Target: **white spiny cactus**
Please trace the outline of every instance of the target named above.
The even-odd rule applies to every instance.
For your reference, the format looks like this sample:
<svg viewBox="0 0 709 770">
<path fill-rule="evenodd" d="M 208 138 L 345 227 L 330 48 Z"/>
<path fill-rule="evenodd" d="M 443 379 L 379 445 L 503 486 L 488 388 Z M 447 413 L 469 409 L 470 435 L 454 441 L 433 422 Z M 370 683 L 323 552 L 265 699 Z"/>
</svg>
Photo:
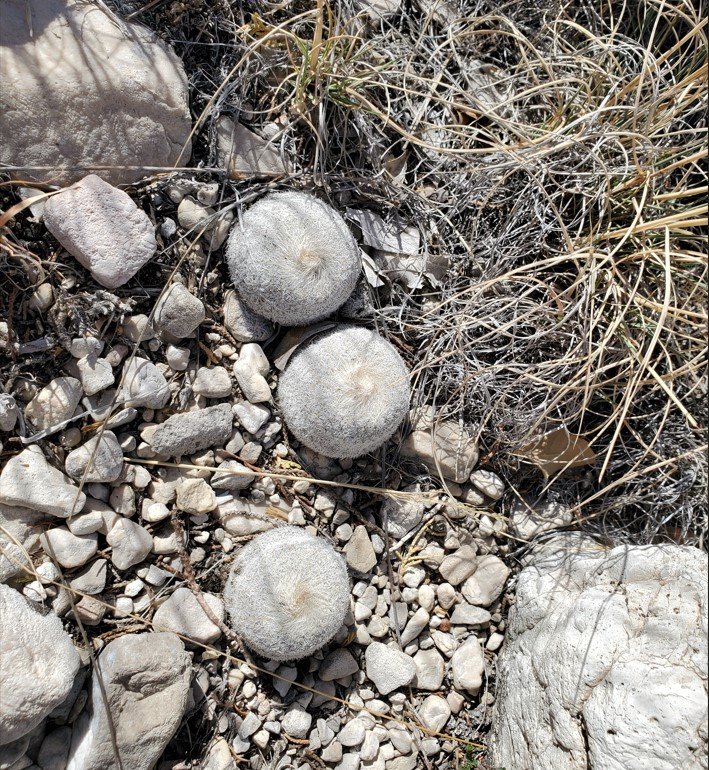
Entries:
<svg viewBox="0 0 709 770">
<path fill-rule="evenodd" d="M 407 414 L 410 398 L 409 373 L 402 359 L 390 343 L 369 329 L 348 325 L 341 325 L 312 339 L 295 352 L 279 380 L 278 399 L 285 422 L 295 437 L 312 450 L 329 457 L 352 458 L 377 449 L 392 435 Z"/>
<path fill-rule="evenodd" d="M 330 315 L 346 301 L 354 289 L 361 267 L 360 250 L 342 217 L 330 206 L 311 195 L 297 192 L 284 192 L 267 195 L 249 208 L 232 228 L 226 251 L 226 256 L 232 278 L 244 302 L 255 312 L 275 322 L 293 326 L 306 325 Z"/>
<path fill-rule="evenodd" d="M 224 601 L 233 628 L 254 651 L 266 658 L 281 661 L 300 659 L 311 654 L 330 641 L 343 624 L 349 606 L 350 584 L 345 561 L 326 540 L 312 536 L 299 527 L 284 526 L 260 534 L 238 552 L 223 592 Z"/>
</svg>

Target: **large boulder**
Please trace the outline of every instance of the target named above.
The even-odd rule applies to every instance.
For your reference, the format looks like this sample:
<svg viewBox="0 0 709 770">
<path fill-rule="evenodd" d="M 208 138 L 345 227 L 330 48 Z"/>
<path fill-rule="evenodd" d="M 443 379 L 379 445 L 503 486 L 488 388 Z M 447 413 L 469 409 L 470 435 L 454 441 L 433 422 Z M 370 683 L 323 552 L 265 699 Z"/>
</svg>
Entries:
<svg viewBox="0 0 709 770">
<path fill-rule="evenodd" d="M 0 584 L 0 746 L 13 742 L 30 732 L 64 700 L 69 693 L 80 665 L 80 658 L 70 638 L 63 628 L 61 621 L 54 614 L 40 615 L 18 591 L 4 584 Z"/>
<path fill-rule="evenodd" d="M 191 659 L 176 634 L 162 633 L 127 634 L 109 643 L 98 658 L 99 679 L 95 673 L 89 701 L 75 725 L 66 770 L 110 770 L 117 767 L 115 752 L 116 747 L 124 770 L 152 770 L 179 726 L 186 707 L 191 673 Z M 104 703 L 110 711 L 109 721 Z M 111 732 L 115 734 L 115 748 Z"/>
<path fill-rule="evenodd" d="M 85 0 L 3 0 L 0 30 L 0 114 L 0 163 L 21 168 L 11 173 L 18 178 L 64 185 L 76 181 L 92 170 L 114 184 L 133 181 L 151 173 L 146 167 L 169 167 L 188 163 L 190 155 L 189 135 L 191 127 L 186 76 L 181 62 L 172 50 L 141 25 L 122 21 L 99 4 Z"/>
<path fill-rule="evenodd" d="M 538 551 L 518 577 L 516 603 L 510 614 L 507 640 L 498 662 L 498 688 L 491 738 L 492 765 L 524 770 L 696 770 L 706 767 L 707 737 L 707 555 L 698 549 L 668 545 L 605 548 L 587 539 L 569 536 L 555 539 Z"/>
</svg>

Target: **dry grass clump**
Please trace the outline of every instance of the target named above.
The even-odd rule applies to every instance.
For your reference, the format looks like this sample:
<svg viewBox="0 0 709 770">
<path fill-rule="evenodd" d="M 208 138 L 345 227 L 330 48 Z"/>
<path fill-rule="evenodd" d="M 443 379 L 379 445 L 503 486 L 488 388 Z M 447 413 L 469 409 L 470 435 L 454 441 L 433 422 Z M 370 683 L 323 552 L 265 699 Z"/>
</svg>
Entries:
<svg viewBox="0 0 709 770">
<path fill-rule="evenodd" d="M 618 6 L 585 3 L 539 10 L 529 3 L 421 5 L 425 12 L 396 15 L 375 23 L 346 4 L 270 12 L 249 18 L 239 30 L 243 66 L 224 80 L 216 102 L 259 124 L 280 118 L 278 145 L 339 202 L 370 206 L 385 214 L 394 208 L 420 227 L 430 256 L 449 260 L 450 268 L 440 283 L 421 293 L 393 284 L 373 294 L 379 318 L 409 348 L 417 402 L 435 404 L 440 414 L 476 424 L 485 461 L 519 493 L 558 500 L 573 506 L 579 521 L 590 521 L 614 537 L 645 540 L 657 538 L 702 543 L 707 525 L 704 401 L 706 393 L 706 173 L 706 35 L 701 13 L 688 2 L 675 6 L 649 1 Z M 596 467 L 567 472 L 550 482 L 515 454 L 535 436 L 562 424 L 588 441 L 598 457 Z"/>
</svg>

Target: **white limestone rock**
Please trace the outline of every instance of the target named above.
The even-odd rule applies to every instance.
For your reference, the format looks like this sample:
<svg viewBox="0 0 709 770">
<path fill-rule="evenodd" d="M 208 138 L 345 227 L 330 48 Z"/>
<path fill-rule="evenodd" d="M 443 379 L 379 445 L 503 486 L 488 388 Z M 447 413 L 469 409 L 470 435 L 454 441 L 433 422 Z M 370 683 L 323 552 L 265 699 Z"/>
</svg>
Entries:
<svg viewBox="0 0 709 770">
<path fill-rule="evenodd" d="M 0 82 L 4 83 L 0 93 L 0 164 L 39 167 L 12 172 L 18 178 L 60 184 L 75 182 L 96 166 L 96 173 L 115 184 L 133 181 L 151 173 L 150 168 L 185 165 L 190 159 L 189 135 L 191 128 L 187 79 L 179 59 L 170 48 L 142 25 L 125 21 L 101 6 L 81 0 L 3 0 L 0 34 Z"/>
<path fill-rule="evenodd" d="M 106 483 L 114 481 L 120 476 L 123 465 L 123 452 L 114 433 L 108 430 L 104 430 L 68 454 L 65 463 L 65 469 L 68 475 L 77 480 L 83 479 L 86 483 Z"/>
<path fill-rule="evenodd" d="M 143 561 L 150 552 L 153 546 L 153 538 L 145 528 L 129 519 L 121 517 L 110 530 L 105 538 L 112 549 L 111 560 L 118 569 L 123 570 Z"/>
<path fill-rule="evenodd" d="M 45 204 L 43 218 L 47 229 L 78 262 L 90 272 L 95 281 L 107 288 L 114 289 L 128 282 L 155 254 L 157 246 L 152 223 L 143 210 L 139 208 L 125 192 L 109 184 L 93 173 L 49 199 Z"/>
<path fill-rule="evenodd" d="M 167 457 L 189 455 L 215 445 L 223 446 L 230 439 L 232 427 L 232 408 L 226 403 L 203 409 L 173 415 L 157 426 L 149 441 L 154 451 Z"/>
<path fill-rule="evenodd" d="M 75 378 L 62 376 L 54 379 L 43 388 L 25 407 L 25 417 L 31 421 L 38 432 L 62 423 L 71 418 L 80 402 L 83 392 L 80 381 Z"/>
<path fill-rule="evenodd" d="M 585 770 L 592 767 L 607 770 L 699 770 L 706 767 L 707 743 L 707 555 L 698 549 L 670 545 L 617 547 L 609 550 L 586 538 L 566 536 L 555 539 L 540 547 L 518 578 L 516 602 L 510 614 L 505 645 L 498 661 L 498 686 L 491 739 L 492 764 L 528 770 Z"/>
<path fill-rule="evenodd" d="M 206 398 L 224 398 L 230 396 L 232 392 L 232 383 L 228 371 L 223 367 L 216 366 L 212 367 L 202 367 L 197 370 L 192 386 L 193 392 Z"/>
<path fill-rule="evenodd" d="M 71 533 L 67 527 L 57 527 L 46 531 L 40 538 L 40 542 L 46 554 L 57 561 L 60 565 L 68 569 L 72 569 L 81 566 L 94 556 L 98 548 L 96 533 L 78 536 Z"/>
<path fill-rule="evenodd" d="M 187 704 L 191 672 L 190 657 L 179 638 L 168 632 L 124 635 L 106 645 L 99 657 L 100 679 L 95 673 L 88 704 L 75 724 L 66 770 L 105 770 L 116 766 L 112 738 L 113 731 L 124 768 L 132 770 L 152 770 L 179 726 Z M 110 710 L 112 726 L 109 722 L 103 702 L 104 692 Z"/>
<path fill-rule="evenodd" d="M 416 429 L 403 442 L 401 452 L 403 456 L 422 462 L 433 475 L 442 475 L 444 479 L 458 483 L 467 481 L 478 459 L 478 450 L 475 440 L 468 430 L 453 422 L 439 422 L 426 429 Z"/>
<path fill-rule="evenodd" d="M 188 336 L 201 324 L 205 317 L 205 307 L 199 298 L 195 296 L 181 283 L 172 283 L 158 300 L 154 309 L 153 322 L 156 330 L 173 338 L 180 339 Z"/>
<path fill-rule="evenodd" d="M 35 448 L 24 450 L 8 460 L 0 475 L 0 502 L 7 505 L 27 508 L 62 518 L 66 518 L 81 511 L 86 503 L 86 495 L 75 486 L 71 482 L 63 473 L 49 464 L 40 451 Z"/>
<path fill-rule="evenodd" d="M 239 342 L 261 342 L 269 339 L 274 331 L 274 326 L 269 320 L 253 312 L 233 290 L 226 293 L 224 308 L 224 325 Z"/>
<path fill-rule="evenodd" d="M 511 571 L 503 561 L 494 555 L 486 555 L 477 558 L 475 564 L 475 570 L 462 586 L 462 593 L 464 597 L 470 604 L 485 607 L 489 606 L 501 595 Z"/>
<path fill-rule="evenodd" d="M 217 640 L 221 635 L 221 630 L 208 616 L 191 590 L 186 587 L 179 587 L 171 595 L 157 610 L 153 618 L 154 627 L 158 630 L 172 631 L 185 636 L 199 643 L 209 644 Z M 218 620 L 223 621 L 225 612 L 223 603 L 219 597 L 203 591 L 202 596 L 213 614 Z"/>
<path fill-rule="evenodd" d="M 0 747 L 28 734 L 65 699 L 69 693 L 80 665 L 80 658 L 68 634 L 64 631 L 61 621 L 53 614 L 41 615 L 13 588 L 0 583 L 0 617 L 2 621 L 0 640 Z"/>
<path fill-rule="evenodd" d="M 5 582 L 23 571 L 23 566 L 30 566 L 27 554 L 31 555 L 33 551 L 37 549 L 42 529 L 41 523 L 45 520 L 44 514 L 25 508 L 10 506 L 0 503 L 0 582 Z"/>
<path fill-rule="evenodd" d="M 165 406 L 169 399 L 170 393 L 166 379 L 160 370 L 150 361 L 135 357 L 124 363 L 121 385 L 121 394 L 127 407 L 142 407 L 152 409 L 160 409 Z"/>
<path fill-rule="evenodd" d="M 453 677 L 453 684 L 456 689 L 465 691 L 473 695 L 477 695 L 482 685 L 485 666 L 484 652 L 478 638 L 472 634 L 463 644 L 456 649 L 451 658 L 451 665 Z"/>
<path fill-rule="evenodd" d="M 416 675 L 417 671 L 416 664 L 412 658 L 399 650 L 393 649 L 380 642 L 373 642 L 368 645 L 365 653 L 366 673 L 383 696 L 398 688 L 410 684 Z"/>
</svg>

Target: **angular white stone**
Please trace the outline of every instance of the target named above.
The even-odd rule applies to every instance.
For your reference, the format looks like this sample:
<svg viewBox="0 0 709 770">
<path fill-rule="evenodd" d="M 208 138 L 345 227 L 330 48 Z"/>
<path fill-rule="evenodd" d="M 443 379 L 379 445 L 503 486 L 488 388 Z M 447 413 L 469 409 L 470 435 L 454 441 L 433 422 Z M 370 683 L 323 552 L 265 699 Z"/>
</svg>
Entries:
<svg viewBox="0 0 709 770">
<path fill-rule="evenodd" d="M 89 703 L 74 725 L 71 749 L 66 770 L 104 770 L 115 767 L 115 756 L 112 738 L 114 732 L 123 767 L 132 770 L 152 770 L 179 726 L 186 708 L 191 674 L 191 659 L 184 649 L 182 642 L 172 633 L 131 633 L 109 642 L 99 656 L 98 667 L 100 678 L 94 674 Z M 103 696 L 107 699 L 112 725 L 103 705 Z"/>
<path fill-rule="evenodd" d="M 63 518 L 82 510 L 86 502 L 86 495 L 73 485 L 63 473 L 49 464 L 41 453 L 32 449 L 26 449 L 8 460 L 0 475 L 0 502 L 10 506 L 24 507 Z"/>
<path fill-rule="evenodd" d="M 202 367 L 197 370 L 194 381 L 192 385 L 193 392 L 206 398 L 224 398 L 230 396 L 232 392 L 232 383 L 228 371 L 224 367 L 218 366 L 212 367 Z"/>
<path fill-rule="evenodd" d="M 269 362 L 258 343 L 245 343 L 242 347 L 238 358 L 233 367 L 234 374 L 243 393 L 249 402 L 254 404 L 271 400 L 271 391 L 265 378 L 269 370 Z"/>
<path fill-rule="evenodd" d="M 479 606 L 490 606 L 501 594 L 507 579 L 511 571 L 498 557 L 491 555 L 478 557 L 475 571 L 472 576 L 467 579 L 462 588 L 463 597 L 471 604 Z"/>
<path fill-rule="evenodd" d="M 485 663 L 484 654 L 479 640 L 472 634 L 461 646 L 456 649 L 452 656 L 451 662 L 454 687 L 459 690 L 463 690 L 473 695 L 477 695 L 482 685 Z"/>
<path fill-rule="evenodd" d="M 367 648 L 365 653 L 366 671 L 367 675 L 372 681 L 383 696 L 398 688 L 410 684 L 416 675 L 416 665 L 411 657 L 398 650 L 392 649 L 379 642 L 372 642 Z"/>
<path fill-rule="evenodd" d="M 444 727 L 451 715 L 451 710 L 449 705 L 445 699 L 436 695 L 429 695 L 423 702 L 418 711 L 418 715 L 423 725 L 436 732 L 440 732 Z"/>
<path fill-rule="evenodd" d="M 40 538 L 40 542 L 46 554 L 57 561 L 60 565 L 68 569 L 72 569 L 81 566 L 94 556 L 98 548 L 96 533 L 79 536 L 74 535 L 66 527 L 58 527 L 46 531 Z"/>
<path fill-rule="evenodd" d="M 121 382 L 121 394 L 126 406 L 159 409 L 165 406 L 170 396 L 168 384 L 162 372 L 151 362 L 141 358 L 133 357 L 124 364 Z"/>
<path fill-rule="evenodd" d="M 181 283 L 174 283 L 169 286 L 158 300 L 154 309 L 153 322 L 156 329 L 178 339 L 189 336 L 200 324 L 205 318 L 204 304 Z"/>
<path fill-rule="evenodd" d="M 118 189 L 92 174 L 47 200 L 44 209 L 43 217 L 46 227 L 72 256 L 87 269 L 98 283 L 110 289 L 121 286 L 131 279 L 154 255 L 157 247 L 152 222 L 124 191 Z"/>
<path fill-rule="evenodd" d="M 41 390 L 27 405 L 25 409 L 25 417 L 29 419 L 38 431 L 46 430 L 71 418 L 80 402 L 83 392 L 80 381 L 73 377 L 57 377 Z"/>
<path fill-rule="evenodd" d="M 120 476 L 123 465 L 123 452 L 114 433 L 108 430 L 104 430 L 79 447 L 73 450 L 66 456 L 65 469 L 68 475 L 77 480 L 83 479 L 86 483 L 96 482 L 105 483 L 114 481 Z"/>
<path fill-rule="evenodd" d="M 153 538 L 145 528 L 129 519 L 120 518 L 106 536 L 107 543 L 112 546 L 111 560 L 118 569 L 123 570 L 143 561 L 150 552 L 153 546 Z"/>
<path fill-rule="evenodd" d="M 423 690 L 436 691 L 441 687 L 445 672 L 445 664 L 441 655 L 434 649 L 420 650 L 415 654 L 413 659 L 415 663 L 417 671 L 414 686 L 418 689 Z"/>
<path fill-rule="evenodd" d="M 204 644 L 212 643 L 221 636 L 221 629 L 211 621 L 190 589 L 186 587 L 179 587 L 171 595 L 157 610 L 153 618 L 154 627 L 158 630 L 172 631 Z M 220 621 L 224 621 L 224 606 L 220 598 L 212 594 L 203 592 L 202 596 L 214 616 Z"/>
</svg>

